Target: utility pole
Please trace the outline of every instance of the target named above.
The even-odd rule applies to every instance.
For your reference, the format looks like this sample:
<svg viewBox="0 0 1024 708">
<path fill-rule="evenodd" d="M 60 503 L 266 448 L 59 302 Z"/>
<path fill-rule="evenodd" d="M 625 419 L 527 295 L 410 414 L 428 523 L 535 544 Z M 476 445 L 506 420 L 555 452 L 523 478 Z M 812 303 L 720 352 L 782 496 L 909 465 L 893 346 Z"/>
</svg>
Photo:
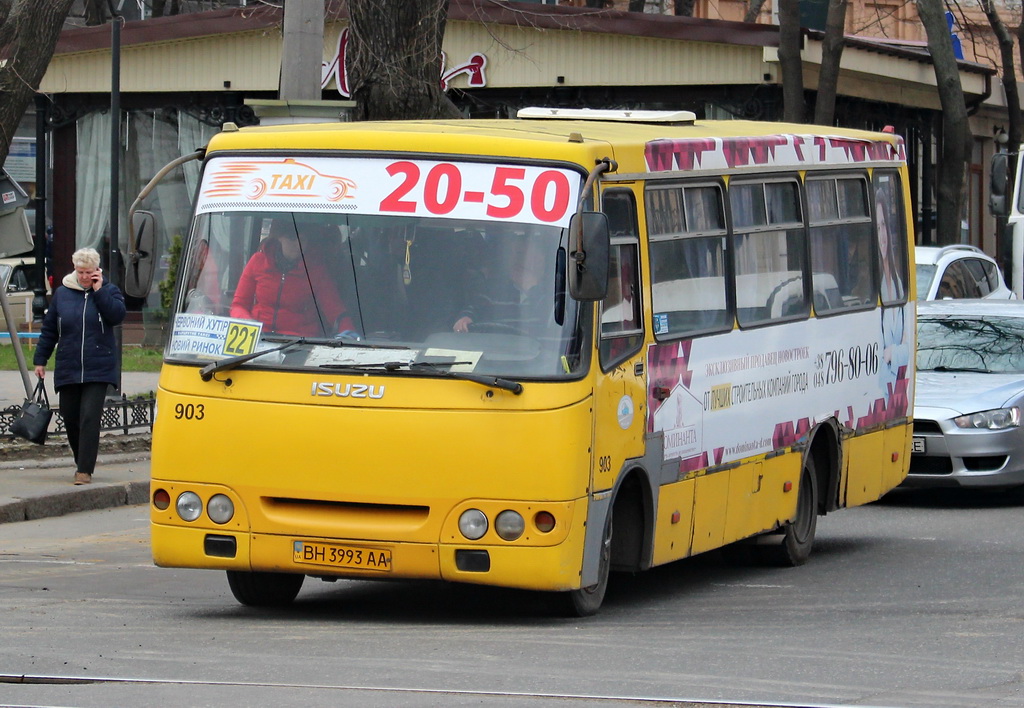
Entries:
<svg viewBox="0 0 1024 708">
<path fill-rule="evenodd" d="M 124 18 L 119 14 L 123 0 L 118 1 L 116 8 L 113 0 L 108 0 L 111 17 L 111 98 L 110 102 L 111 132 L 110 143 L 111 157 L 110 180 L 111 184 L 110 195 L 108 280 L 119 288 L 123 285 L 123 265 L 119 247 L 119 208 L 120 190 L 119 179 L 120 167 L 121 119 L 120 96 L 121 28 Z M 115 353 L 118 375 L 118 384 L 113 390 L 114 395 L 119 395 L 121 391 L 120 379 L 121 375 L 123 330 L 119 323 L 114 329 L 115 339 Z"/>
<path fill-rule="evenodd" d="M 323 58 L 324 14 L 324 0 L 289 0 L 284 5 L 283 41 L 279 93 L 279 99 L 286 101 L 319 101 L 321 97 L 321 69 Z"/>
</svg>

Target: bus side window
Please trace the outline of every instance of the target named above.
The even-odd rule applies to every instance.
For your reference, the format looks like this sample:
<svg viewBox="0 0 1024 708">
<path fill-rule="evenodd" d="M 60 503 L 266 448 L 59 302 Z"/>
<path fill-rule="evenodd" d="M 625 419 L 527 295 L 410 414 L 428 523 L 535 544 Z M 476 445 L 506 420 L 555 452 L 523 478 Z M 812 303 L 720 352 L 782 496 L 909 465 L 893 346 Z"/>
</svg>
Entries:
<svg viewBox="0 0 1024 708">
<path fill-rule="evenodd" d="M 902 191 L 897 171 L 878 169 L 873 176 L 873 182 L 876 234 L 878 245 L 879 287 L 881 300 L 883 305 L 904 303 L 907 299 L 907 286 L 909 281 L 906 225 L 902 215 L 906 212 L 903 208 Z"/>
<path fill-rule="evenodd" d="M 602 198 L 603 209 L 608 218 L 612 240 L 609 265 L 609 289 L 601 310 L 600 362 L 603 369 L 607 370 L 638 351 L 643 342 L 643 331 L 639 276 L 638 228 L 635 199 L 631 191 L 623 189 L 612 189 L 605 192 Z"/>
<path fill-rule="evenodd" d="M 726 233 L 722 190 L 719 184 L 694 184 L 651 188 L 645 194 L 651 257 L 653 328 L 659 340 L 731 329 L 734 324 L 727 297 Z"/>
<path fill-rule="evenodd" d="M 814 310 L 819 315 L 851 309 L 875 307 L 877 288 L 873 266 L 872 231 L 867 195 L 867 183 L 862 174 L 850 177 L 837 176 L 809 179 L 806 184 L 810 229 L 810 245 Z"/>
<path fill-rule="evenodd" d="M 737 318 L 741 326 L 806 317 L 810 311 L 805 286 L 805 243 L 797 183 L 792 180 L 735 184 L 729 187 L 734 229 L 738 232 L 734 237 L 737 309 Z"/>
</svg>

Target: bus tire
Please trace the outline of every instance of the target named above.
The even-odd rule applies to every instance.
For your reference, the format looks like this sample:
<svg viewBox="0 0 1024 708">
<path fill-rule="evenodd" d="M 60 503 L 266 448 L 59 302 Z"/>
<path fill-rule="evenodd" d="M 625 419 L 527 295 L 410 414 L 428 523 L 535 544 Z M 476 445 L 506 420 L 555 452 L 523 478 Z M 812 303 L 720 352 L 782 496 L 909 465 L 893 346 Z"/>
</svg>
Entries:
<svg viewBox="0 0 1024 708">
<path fill-rule="evenodd" d="M 611 566 L 612 522 L 613 514 L 609 511 L 606 521 L 601 546 L 598 575 L 598 582 L 592 586 L 564 593 L 567 601 L 567 608 L 569 616 L 584 617 L 596 614 L 601 607 L 607 589 Z"/>
<path fill-rule="evenodd" d="M 234 571 L 227 571 L 228 584 L 236 600 L 243 605 L 257 607 L 279 607 L 288 605 L 295 599 L 305 579 L 304 575 L 298 574 Z"/>
<path fill-rule="evenodd" d="M 771 565 L 786 567 L 793 567 L 805 564 L 811 553 L 816 532 L 817 512 L 817 477 L 813 455 L 808 454 L 804 461 L 798 491 L 798 498 L 795 518 L 783 526 L 780 543 L 766 544 L 758 544 L 752 547 L 763 561 Z"/>
</svg>

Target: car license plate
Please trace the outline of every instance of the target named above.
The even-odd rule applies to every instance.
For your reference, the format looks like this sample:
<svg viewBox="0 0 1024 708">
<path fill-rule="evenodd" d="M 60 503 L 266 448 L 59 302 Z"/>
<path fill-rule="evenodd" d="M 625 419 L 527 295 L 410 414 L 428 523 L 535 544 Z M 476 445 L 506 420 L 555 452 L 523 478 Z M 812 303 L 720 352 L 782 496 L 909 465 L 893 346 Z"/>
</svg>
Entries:
<svg viewBox="0 0 1024 708">
<path fill-rule="evenodd" d="M 925 437 L 912 437 L 912 447 L 911 452 L 915 454 L 923 453 L 927 452 L 926 451 Z"/>
<path fill-rule="evenodd" d="M 373 548 L 314 543 L 303 541 L 293 541 L 293 561 L 297 563 L 336 567 L 352 568 L 384 572 L 390 572 L 392 568 L 392 554 L 390 549 L 382 548 Z"/>
</svg>

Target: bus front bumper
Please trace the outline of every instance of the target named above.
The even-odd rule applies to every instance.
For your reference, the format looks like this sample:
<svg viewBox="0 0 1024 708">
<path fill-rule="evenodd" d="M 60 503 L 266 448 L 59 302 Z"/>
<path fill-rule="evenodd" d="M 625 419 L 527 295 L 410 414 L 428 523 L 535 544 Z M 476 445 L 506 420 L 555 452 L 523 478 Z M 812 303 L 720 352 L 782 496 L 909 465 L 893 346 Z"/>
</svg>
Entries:
<svg viewBox="0 0 1024 708">
<path fill-rule="evenodd" d="M 545 591 L 560 591 L 579 589 L 584 525 L 575 523 L 564 542 L 549 546 L 401 543 L 312 538 L 222 530 L 152 523 L 152 557 L 157 566 L 249 571 L 294 573 L 326 578 L 379 579 L 433 579 Z"/>
</svg>

